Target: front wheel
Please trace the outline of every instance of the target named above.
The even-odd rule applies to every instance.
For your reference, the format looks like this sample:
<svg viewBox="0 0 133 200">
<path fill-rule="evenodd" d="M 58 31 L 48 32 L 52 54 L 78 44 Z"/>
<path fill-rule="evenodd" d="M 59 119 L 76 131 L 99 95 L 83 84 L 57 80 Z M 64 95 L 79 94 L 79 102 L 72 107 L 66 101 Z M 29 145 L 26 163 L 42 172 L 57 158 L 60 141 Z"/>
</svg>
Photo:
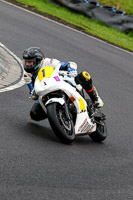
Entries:
<svg viewBox="0 0 133 200">
<path fill-rule="evenodd" d="M 73 142 L 75 138 L 75 131 L 73 121 L 70 119 L 69 121 L 66 117 L 65 110 L 64 106 L 59 104 L 60 103 L 54 103 L 47 105 L 47 114 L 49 122 L 52 128 L 54 133 L 60 141 L 64 143 L 69 144 Z"/>
<path fill-rule="evenodd" d="M 107 127 L 105 122 L 101 120 L 97 123 L 96 124 L 97 127 L 95 132 L 93 132 L 89 135 L 94 142 L 99 142 L 99 143 L 105 140 L 107 136 Z"/>
</svg>

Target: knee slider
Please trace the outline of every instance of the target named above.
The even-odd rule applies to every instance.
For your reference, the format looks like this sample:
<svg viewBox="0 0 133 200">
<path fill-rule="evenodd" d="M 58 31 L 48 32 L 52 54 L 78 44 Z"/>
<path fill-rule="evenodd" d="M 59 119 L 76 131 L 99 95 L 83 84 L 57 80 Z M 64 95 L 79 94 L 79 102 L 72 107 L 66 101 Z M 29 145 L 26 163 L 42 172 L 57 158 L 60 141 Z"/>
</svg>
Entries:
<svg viewBox="0 0 133 200">
<path fill-rule="evenodd" d="M 82 87 L 86 90 L 88 90 L 92 88 L 92 81 L 91 77 L 89 73 L 85 71 L 82 72 L 75 77 L 75 79 L 76 83 L 82 85 Z"/>
<path fill-rule="evenodd" d="M 84 71 L 82 73 L 83 78 L 84 76 L 85 81 L 89 81 L 91 78 L 90 74 L 88 72 Z"/>
</svg>

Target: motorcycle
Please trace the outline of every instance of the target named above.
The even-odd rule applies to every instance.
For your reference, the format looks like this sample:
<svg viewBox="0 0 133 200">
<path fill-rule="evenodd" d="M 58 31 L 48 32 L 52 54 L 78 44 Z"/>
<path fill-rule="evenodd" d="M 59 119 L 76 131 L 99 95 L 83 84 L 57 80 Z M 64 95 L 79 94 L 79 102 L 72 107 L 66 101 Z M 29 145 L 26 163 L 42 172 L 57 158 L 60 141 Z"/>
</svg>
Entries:
<svg viewBox="0 0 133 200">
<path fill-rule="evenodd" d="M 59 70 L 60 65 L 55 68 L 47 66 L 40 69 L 37 76 L 34 87 L 35 92 L 38 97 L 39 102 L 42 108 L 47 114 L 48 120 L 52 129 L 54 133 L 61 142 L 68 144 L 72 143 L 75 139 L 76 136 L 80 135 L 89 135 L 92 140 L 96 142 L 100 142 L 104 141 L 107 136 L 107 127 L 105 121 L 105 116 L 100 109 L 96 108 L 90 99 L 85 99 L 84 91 L 81 85 L 77 85 L 74 80 L 74 77 L 67 72 Z"/>
</svg>

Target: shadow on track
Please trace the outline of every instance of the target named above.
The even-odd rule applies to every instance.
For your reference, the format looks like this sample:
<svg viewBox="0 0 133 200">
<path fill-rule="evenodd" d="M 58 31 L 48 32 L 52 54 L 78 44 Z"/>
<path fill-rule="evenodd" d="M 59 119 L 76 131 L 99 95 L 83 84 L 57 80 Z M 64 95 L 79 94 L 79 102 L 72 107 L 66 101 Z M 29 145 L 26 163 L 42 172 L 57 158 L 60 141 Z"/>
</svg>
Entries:
<svg viewBox="0 0 133 200">
<path fill-rule="evenodd" d="M 36 137 L 43 138 L 41 139 L 46 139 L 50 141 L 56 142 L 60 143 L 59 142 L 54 135 L 52 130 L 51 129 L 39 124 L 37 124 L 33 122 L 28 122 L 26 125 L 26 129 L 28 130 L 27 133 L 35 136 Z"/>
<path fill-rule="evenodd" d="M 37 137 L 51 141 L 55 143 L 66 145 L 66 144 L 61 143 L 56 137 L 53 132 L 52 129 L 49 128 L 39 124 L 32 122 L 28 122 L 26 125 L 26 129 L 28 130 L 27 133 L 35 136 L 36 137 Z M 73 143 L 68 145 L 69 147 L 69 145 L 73 145 L 75 144 L 80 146 L 84 146 L 88 145 L 92 147 L 93 146 L 97 147 L 100 146 L 104 147 L 105 146 L 105 142 L 100 143 L 96 143 L 92 141 L 90 137 L 86 135 L 87 136 L 77 136 L 74 142 Z"/>
</svg>

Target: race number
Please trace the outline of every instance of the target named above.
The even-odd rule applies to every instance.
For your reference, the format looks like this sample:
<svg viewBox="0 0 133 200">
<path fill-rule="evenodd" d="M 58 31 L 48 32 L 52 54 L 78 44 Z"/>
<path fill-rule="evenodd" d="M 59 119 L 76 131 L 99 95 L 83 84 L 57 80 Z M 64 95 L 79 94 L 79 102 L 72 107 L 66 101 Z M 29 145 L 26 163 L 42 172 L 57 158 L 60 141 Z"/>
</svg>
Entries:
<svg viewBox="0 0 133 200">
<path fill-rule="evenodd" d="M 38 73 L 38 78 L 40 82 L 43 78 L 49 78 L 52 74 L 54 70 L 54 69 L 55 68 L 51 67 L 46 66 L 46 67 L 41 68 L 39 72 Z"/>
</svg>

